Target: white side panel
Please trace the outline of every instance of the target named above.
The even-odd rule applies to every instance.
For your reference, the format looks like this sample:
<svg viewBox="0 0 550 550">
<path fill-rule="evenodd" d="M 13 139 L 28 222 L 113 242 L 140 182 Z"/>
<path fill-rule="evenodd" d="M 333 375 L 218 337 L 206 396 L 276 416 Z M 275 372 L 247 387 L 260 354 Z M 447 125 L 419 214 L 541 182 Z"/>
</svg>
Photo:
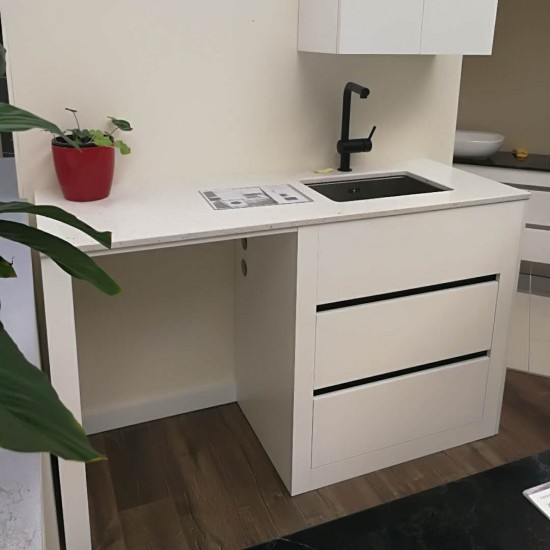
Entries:
<svg viewBox="0 0 550 550">
<path fill-rule="evenodd" d="M 312 468 L 319 467 L 367 453 L 481 421 L 482 420 L 489 362 L 488 357 L 436 369 L 321 396 L 314 398 L 314 414 Z"/>
<path fill-rule="evenodd" d="M 530 298 L 530 350 L 529 373 L 536 374 L 550 377 L 550 297 L 532 294 Z"/>
<path fill-rule="evenodd" d="M 63 271 L 49 258 L 41 257 L 41 263 L 49 361 L 51 381 L 60 398 L 77 420 L 81 421 L 81 409 L 73 298 L 71 277 Z M 91 538 L 85 469 L 85 464 L 59 459 L 59 471 L 65 533 L 67 548 L 82 550 L 91 550 Z"/>
<path fill-rule="evenodd" d="M 550 229 L 536 228 L 525 228 L 523 231 L 521 253 L 521 259 L 523 260 L 544 263 L 550 263 Z"/>
<path fill-rule="evenodd" d="M 296 268 L 297 238 L 296 233 L 248 239 L 245 251 L 242 241 L 237 241 L 235 258 L 236 298 L 236 371 L 237 399 L 240 406 L 286 486 L 291 488 L 293 420 L 296 294 Z"/>
<path fill-rule="evenodd" d="M 339 0 L 300 0 L 299 13 L 299 26 L 298 51 L 326 53 L 337 53 L 337 47 Z"/>
<path fill-rule="evenodd" d="M 543 376 L 550 377 L 550 362 L 548 359 L 550 356 L 550 340 L 531 340 L 530 345 L 530 356 L 529 373 Z"/>
<path fill-rule="evenodd" d="M 498 0 L 425 0 L 422 30 L 421 54 L 489 55 L 492 53 L 492 49 Z"/>
<path fill-rule="evenodd" d="M 529 348 L 530 344 L 529 325 L 530 295 L 523 292 L 516 292 L 514 297 L 511 315 L 509 338 L 508 353 L 506 363 L 507 368 L 527 372 L 529 369 Z"/>
<path fill-rule="evenodd" d="M 517 263 L 517 250 L 514 246 L 520 234 L 523 214 L 523 204 L 506 203 L 493 205 L 359 221 L 323 225 L 319 230 L 318 303 L 322 304 L 374 295 L 474 277 L 499 273 L 506 258 Z"/>
<path fill-rule="evenodd" d="M 506 371 L 506 361 L 512 304 L 518 286 L 519 264 L 518 257 L 522 227 L 524 222 L 524 204 L 506 205 L 508 207 L 501 211 L 505 225 L 500 235 L 501 239 L 498 246 L 499 264 L 499 284 L 491 353 L 491 362 L 489 372 L 483 419 L 487 431 L 492 430 L 493 435 L 499 432 L 500 418 Z M 479 226 L 480 235 L 491 226 Z"/>
<path fill-rule="evenodd" d="M 498 285 L 496 281 L 446 290 L 322 312 L 317 315 L 317 331 L 315 381 L 316 389 L 434 362 L 490 349 L 491 344 Z"/>
<path fill-rule="evenodd" d="M 420 44 L 422 20 L 423 0 L 386 0 L 382 2 L 378 0 L 340 0 L 340 17 L 338 53 L 347 54 L 418 54 L 420 50 Z"/>
<path fill-rule="evenodd" d="M 526 223 L 544 225 L 550 227 L 550 190 L 546 191 L 530 190 L 531 196 L 527 203 L 525 219 Z"/>
</svg>

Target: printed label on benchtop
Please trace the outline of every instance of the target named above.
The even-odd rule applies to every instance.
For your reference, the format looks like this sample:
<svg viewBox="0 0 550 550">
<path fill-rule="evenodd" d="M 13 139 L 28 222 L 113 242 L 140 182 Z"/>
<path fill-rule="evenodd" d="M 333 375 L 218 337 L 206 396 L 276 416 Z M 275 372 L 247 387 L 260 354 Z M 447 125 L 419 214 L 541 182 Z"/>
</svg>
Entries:
<svg viewBox="0 0 550 550">
<path fill-rule="evenodd" d="M 222 210 L 255 207 L 303 203 L 313 201 L 301 193 L 290 185 L 272 185 L 274 186 L 222 189 L 205 191 L 200 193 L 212 207 L 217 210 Z"/>
</svg>

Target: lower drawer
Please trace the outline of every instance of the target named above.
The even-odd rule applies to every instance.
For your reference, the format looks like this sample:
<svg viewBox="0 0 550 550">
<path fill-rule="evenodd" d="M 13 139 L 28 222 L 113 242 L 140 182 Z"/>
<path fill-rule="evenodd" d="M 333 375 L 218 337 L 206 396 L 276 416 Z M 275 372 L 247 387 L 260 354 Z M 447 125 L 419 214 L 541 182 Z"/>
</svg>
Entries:
<svg viewBox="0 0 550 550">
<path fill-rule="evenodd" d="M 316 468 L 339 461 L 476 422 L 482 421 L 489 364 L 488 356 L 478 359 L 408 375 L 316 397 L 314 401 L 312 467 Z"/>
</svg>

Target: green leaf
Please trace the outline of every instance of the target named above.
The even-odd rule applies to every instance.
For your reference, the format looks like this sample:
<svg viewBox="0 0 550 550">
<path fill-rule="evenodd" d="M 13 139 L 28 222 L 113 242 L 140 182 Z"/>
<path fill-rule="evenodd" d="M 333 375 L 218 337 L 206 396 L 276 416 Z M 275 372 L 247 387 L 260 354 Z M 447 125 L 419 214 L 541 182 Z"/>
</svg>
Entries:
<svg viewBox="0 0 550 550">
<path fill-rule="evenodd" d="M 65 459 L 86 462 L 104 458 L 91 445 L 86 436 L 83 429 L 71 413 L 63 404 L 44 373 L 29 363 L 0 323 L 0 447 L 20 452 L 48 452 Z"/>
<path fill-rule="evenodd" d="M 126 155 L 131 153 L 131 148 L 121 140 L 117 140 L 114 142 L 114 146 L 119 149 L 122 155 Z"/>
<path fill-rule="evenodd" d="M 93 140 L 95 145 L 99 147 L 110 147 L 114 144 L 113 143 L 109 136 L 101 135 L 103 136 L 95 136 Z"/>
<path fill-rule="evenodd" d="M 1 257 L 0 258 L 0 278 L 13 278 L 17 277 L 16 273 L 13 267 L 13 262 L 10 262 Z"/>
<path fill-rule="evenodd" d="M 58 126 L 27 111 L 5 103 L 0 103 L 0 131 L 12 132 L 15 131 L 24 131 L 32 129 L 43 129 L 55 134 L 63 135 L 62 131 Z"/>
<path fill-rule="evenodd" d="M 4 220 L 0 220 L 0 236 L 25 245 L 45 254 L 53 260 L 65 271 L 75 278 L 87 281 L 103 292 L 109 295 L 117 294 L 121 289 L 111 277 L 106 273 L 87 255 L 69 243 L 44 231 L 19 223 Z"/>
<path fill-rule="evenodd" d="M 78 145 L 71 139 L 64 135 L 63 131 L 56 125 L 27 111 L 6 103 L 0 102 L 0 132 L 10 132 L 25 131 L 33 129 L 43 129 L 61 137 L 68 143 L 78 149 Z"/>
<path fill-rule="evenodd" d="M 131 125 L 128 121 L 122 119 L 118 119 L 114 117 L 106 117 L 109 118 L 116 127 L 122 131 L 132 131 L 133 129 Z"/>
<path fill-rule="evenodd" d="M 0 77 L 4 76 L 6 71 L 6 50 L 2 44 L 0 44 Z"/>
<path fill-rule="evenodd" d="M 79 143 L 79 144 L 83 144 L 89 141 L 91 137 L 89 131 L 87 130 L 81 130 L 77 128 L 70 131 L 73 139 Z"/>
<path fill-rule="evenodd" d="M 95 240 L 106 248 L 111 248 L 112 233 L 107 231 L 98 231 L 87 224 L 81 221 L 75 216 L 58 207 L 45 205 L 34 205 L 30 203 L 21 201 L 15 202 L 0 202 L 0 214 L 9 213 L 25 213 L 37 215 L 53 219 L 75 228 L 83 232 Z"/>
</svg>

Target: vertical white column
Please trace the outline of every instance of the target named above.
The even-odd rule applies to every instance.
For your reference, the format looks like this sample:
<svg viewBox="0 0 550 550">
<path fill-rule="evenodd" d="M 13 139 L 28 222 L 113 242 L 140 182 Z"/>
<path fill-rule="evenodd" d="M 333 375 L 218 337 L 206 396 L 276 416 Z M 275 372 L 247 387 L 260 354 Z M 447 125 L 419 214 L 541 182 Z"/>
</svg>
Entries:
<svg viewBox="0 0 550 550">
<path fill-rule="evenodd" d="M 48 350 L 51 380 L 61 400 L 75 416 L 81 422 L 81 407 L 74 311 L 72 281 L 70 276 L 63 271 L 49 258 L 41 257 L 41 263 Z M 59 470 L 66 542 L 68 550 L 91 550 L 91 538 L 85 470 L 84 464 L 59 459 Z"/>
</svg>

